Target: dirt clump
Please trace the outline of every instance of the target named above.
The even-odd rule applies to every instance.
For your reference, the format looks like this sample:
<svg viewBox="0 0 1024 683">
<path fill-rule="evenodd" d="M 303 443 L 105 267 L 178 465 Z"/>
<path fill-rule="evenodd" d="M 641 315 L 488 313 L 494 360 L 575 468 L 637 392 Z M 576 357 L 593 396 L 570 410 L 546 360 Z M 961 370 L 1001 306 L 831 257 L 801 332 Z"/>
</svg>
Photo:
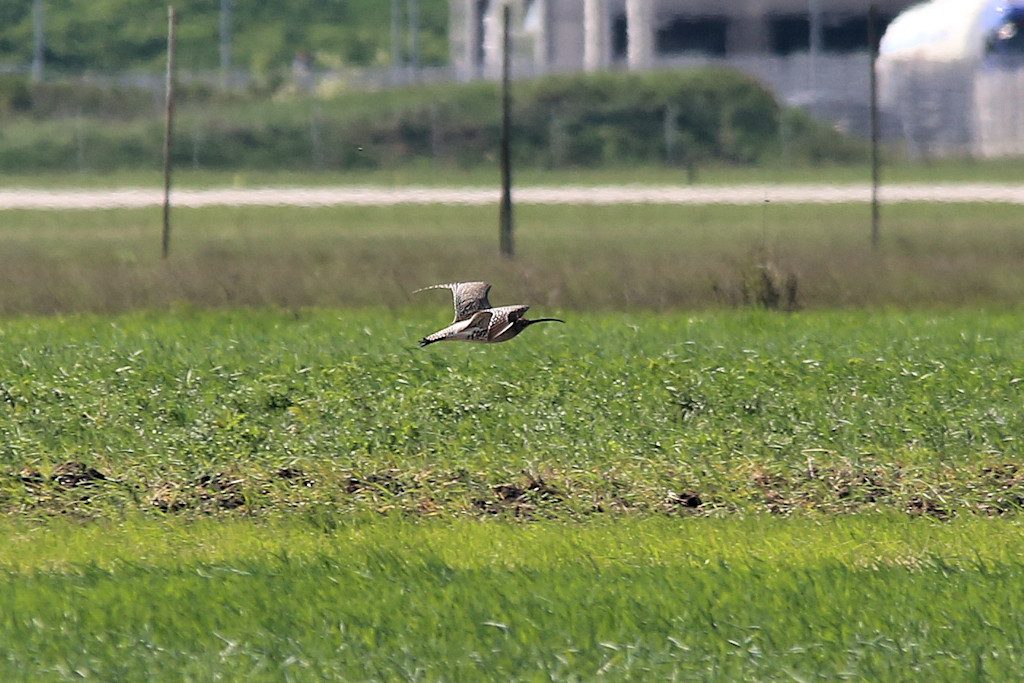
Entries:
<svg viewBox="0 0 1024 683">
<path fill-rule="evenodd" d="M 385 492 L 397 496 L 405 492 L 407 485 L 400 477 L 397 470 L 385 470 L 378 472 L 372 473 L 363 477 L 350 476 L 346 481 L 345 488 L 345 493 L 354 494 L 364 492 Z"/>
<path fill-rule="evenodd" d="M 679 512 L 683 513 L 696 511 L 703 506 L 705 502 L 701 495 L 696 492 L 688 490 L 678 492 L 674 491 L 669 491 L 664 501 L 665 507 L 667 512 Z"/>
<path fill-rule="evenodd" d="M 540 507 L 557 503 L 563 500 L 564 496 L 560 490 L 546 481 L 543 476 L 525 472 L 523 481 L 497 484 L 491 487 L 492 498 L 476 498 L 471 502 L 474 508 L 485 514 L 496 515 L 508 512 L 518 518 L 530 518 Z"/>
<path fill-rule="evenodd" d="M 234 478 L 224 474 L 202 475 L 196 482 L 197 486 L 200 490 L 200 500 L 211 502 L 221 509 L 234 509 L 244 506 L 246 501 L 243 493 L 244 479 Z"/>
<path fill-rule="evenodd" d="M 309 488 L 315 486 L 315 481 L 309 477 L 300 469 L 292 467 L 283 467 L 274 472 L 274 476 L 279 479 L 283 480 Z"/>
<path fill-rule="evenodd" d="M 911 499 L 907 504 L 907 513 L 913 516 L 928 516 L 943 521 L 948 520 L 953 514 L 933 500 L 918 496 Z"/>
<path fill-rule="evenodd" d="M 57 466 L 54 470 L 51 479 L 54 483 L 63 488 L 72 488 L 94 484 L 101 481 L 106 481 L 107 477 L 100 471 L 79 461 L 68 461 Z"/>
<path fill-rule="evenodd" d="M 188 496 L 183 493 L 180 487 L 168 483 L 158 486 L 150 497 L 150 504 L 164 512 L 177 512 L 185 509 L 189 507 L 189 503 Z"/>
<path fill-rule="evenodd" d="M 45 481 L 45 477 L 37 470 L 25 466 L 15 477 L 26 486 L 31 487 L 37 486 L 43 484 Z"/>
</svg>

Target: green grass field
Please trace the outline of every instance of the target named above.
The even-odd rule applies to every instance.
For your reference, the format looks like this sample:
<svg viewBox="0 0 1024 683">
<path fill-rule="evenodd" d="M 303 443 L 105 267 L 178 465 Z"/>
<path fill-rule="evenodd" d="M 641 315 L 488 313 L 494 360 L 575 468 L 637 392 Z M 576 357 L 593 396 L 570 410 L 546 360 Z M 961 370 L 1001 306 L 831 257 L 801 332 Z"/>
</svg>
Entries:
<svg viewBox="0 0 1024 683">
<path fill-rule="evenodd" d="M 465 344 L 415 348 L 420 336 L 447 324 L 449 301 L 435 291 L 417 311 L 190 312 L 139 314 L 120 317 L 29 318 L 4 322 L 0 336 L 0 457 L 4 472 L 0 509 L 23 517 L 63 513 L 102 518 L 128 511 L 269 513 L 281 510 L 390 511 L 414 515 L 576 519 L 596 515 L 814 511 L 841 513 L 881 508 L 945 518 L 960 512 L 999 514 L 1016 511 L 1024 499 L 1020 403 L 1024 374 L 1022 314 L 821 312 L 790 315 L 749 312 L 669 315 L 561 313 L 569 324 L 531 330 L 514 344 L 483 347 Z"/>
<path fill-rule="evenodd" d="M 426 163 L 413 163 L 393 169 L 313 172 L 288 171 L 240 170 L 236 172 L 179 168 L 174 171 L 174 185 L 185 188 L 226 187 L 357 185 L 497 186 L 501 180 L 497 164 L 475 168 Z M 698 185 L 785 183 L 866 183 L 870 181 L 870 168 L 865 164 L 825 164 L 821 165 L 769 163 L 748 166 L 715 163 L 697 167 L 696 179 Z M 1024 162 L 1018 159 L 990 160 L 952 159 L 919 163 L 895 160 L 885 164 L 882 180 L 889 183 L 1016 182 L 1024 175 Z M 659 166 L 644 165 L 605 168 L 547 169 L 531 168 L 515 169 L 514 177 L 518 185 L 552 185 L 688 184 L 689 180 L 684 169 Z M 0 187 L 162 187 L 162 174 L 155 163 L 151 170 L 70 172 L 0 175 Z"/>
<path fill-rule="evenodd" d="M 1024 665 L 1020 615 L 1024 578 L 1019 558 L 1024 549 L 1019 522 L 971 518 L 940 525 L 923 520 L 872 516 L 836 519 L 653 520 L 572 525 L 551 522 L 519 527 L 492 523 L 306 522 L 291 520 L 263 523 L 205 520 L 188 525 L 133 520 L 80 527 L 66 522 L 37 527 L 6 523 L 0 530 L 0 675 L 5 680 L 530 680 L 569 679 L 652 680 L 1013 680 Z"/>
<path fill-rule="evenodd" d="M 1022 668 L 1022 566 L 1024 323 L 1019 209 L 1000 205 L 887 207 L 882 249 L 869 249 L 866 207 L 521 207 L 516 261 L 497 257 L 493 210 L 476 208 L 178 210 L 171 260 L 158 259 L 159 211 L 5 211 L 0 264 L 0 680 L 379 680 L 708 679 L 1009 680 Z M 416 347 L 417 339 L 451 320 L 446 293 L 409 294 L 423 284 L 484 275 L 494 282 L 493 302 L 529 301 L 535 315 L 560 315 L 568 325 L 535 327 L 511 344 Z M 783 309 L 790 281 L 796 284 L 796 313 L 757 310 L 774 290 Z"/>
</svg>

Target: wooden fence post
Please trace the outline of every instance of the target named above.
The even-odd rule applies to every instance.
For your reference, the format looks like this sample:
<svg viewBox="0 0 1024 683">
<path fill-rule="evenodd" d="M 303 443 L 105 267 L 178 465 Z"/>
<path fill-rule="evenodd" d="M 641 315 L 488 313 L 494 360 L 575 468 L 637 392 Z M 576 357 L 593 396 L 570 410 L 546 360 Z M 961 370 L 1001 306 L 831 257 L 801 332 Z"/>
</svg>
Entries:
<svg viewBox="0 0 1024 683">
<path fill-rule="evenodd" d="M 166 92 L 165 128 L 163 152 L 164 191 L 163 200 L 162 251 L 162 258 L 166 259 L 169 253 L 170 235 L 170 199 L 171 177 L 171 158 L 173 138 L 175 56 L 176 20 L 176 14 L 173 6 L 168 6 L 168 28 Z"/>
</svg>

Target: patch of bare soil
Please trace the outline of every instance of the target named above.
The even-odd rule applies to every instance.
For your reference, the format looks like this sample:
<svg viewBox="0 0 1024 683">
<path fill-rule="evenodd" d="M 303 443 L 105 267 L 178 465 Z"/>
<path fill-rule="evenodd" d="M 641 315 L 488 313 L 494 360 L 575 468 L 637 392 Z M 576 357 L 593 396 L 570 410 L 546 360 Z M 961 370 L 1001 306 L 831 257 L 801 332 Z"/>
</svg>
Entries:
<svg viewBox="0 0 1024 683">
<path fill-rule="evenodd" d="M 308 488 L 312 488 L 316 484 L 315 480 L 309 477 L 300 469 L 292 467 L 284 467 L 275 471 L 274 476 L 285 481 Z"/>
<path fill-rule="evenodd" d="M 212 475 L 203 475 L 197 480 L 196 485 L 199 490 L 199 497 L 201 501 L 211 502 L 221 509 L 235 509 L 245 505 L 245 498 L 243 494 L 244 479 L 233 477 L 223 474 L 216 474 Z"/>
<path fill-rule="evenodd" d="M 912 516 L 925 516 L 932 517 L 939 520 L 946 520 L 953 516 L 951 512 L 934 500 L 927 498 L 917 496 L 908 501 L 906 512 Z"/>
<path fill-rule="evenodd" d="M 55 484 L 63 488 L 73 488 L 90 485 L 107 480 L 106 476 L 98 470 L 81 462 L 75 461 L 68 461 L 57 466 L 54 470 L 51 479 Z"/>
<path fill-rule="evenodd" d="M 492 515 L 509 513 L 518 518 L 528 518 L 533 516 L 541 506 L 562 501 L 564 497 L 563 492 L 546 481 L 543 476 L 532 473 L 524 473 L 522 481 L 499 484 L 491 487 L 491 496 L 473 499 L 473 507 L 480 512 Z"/>
<path fill-rule="evenodd" d="M 150 497 L 150 504 L 165 512 L 174 512 L 192 509 L 207 510 L 233 510 L 245 506 L 246 500 L 244 493 L 245 479 L 221 473 L 203 475 L 195 480 L 184 484 L 166 482 L 157 486 Z"/>
<path fill-rule="evenodd" d="M 979 506 L 981 511 L 990 514 L 1004 514 L 1024 509 L 1024 473 L 1018 465 L 1013 463 L 984 466 L 979 473 L 978 481 L 976 487 L 982 493 L 982 501 Z"/>
</svg>

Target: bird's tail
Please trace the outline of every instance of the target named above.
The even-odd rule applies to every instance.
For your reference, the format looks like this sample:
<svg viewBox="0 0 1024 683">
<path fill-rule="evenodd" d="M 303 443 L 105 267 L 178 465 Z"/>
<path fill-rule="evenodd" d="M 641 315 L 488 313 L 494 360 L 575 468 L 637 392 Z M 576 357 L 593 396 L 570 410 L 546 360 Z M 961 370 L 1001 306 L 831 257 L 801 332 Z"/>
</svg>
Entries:
<svg viewBox="0 0 1024 683">
<path fill-rule="evenodd" d="M 431 290 L 440 289 L 448 289 L 450 290 L 458 285 L 458 283 L 446 283 L 444 284 L 438 284 L 425 287 L 417 289 L 412 291 L 412 293 L 418 293 Z"/>
</svg>

